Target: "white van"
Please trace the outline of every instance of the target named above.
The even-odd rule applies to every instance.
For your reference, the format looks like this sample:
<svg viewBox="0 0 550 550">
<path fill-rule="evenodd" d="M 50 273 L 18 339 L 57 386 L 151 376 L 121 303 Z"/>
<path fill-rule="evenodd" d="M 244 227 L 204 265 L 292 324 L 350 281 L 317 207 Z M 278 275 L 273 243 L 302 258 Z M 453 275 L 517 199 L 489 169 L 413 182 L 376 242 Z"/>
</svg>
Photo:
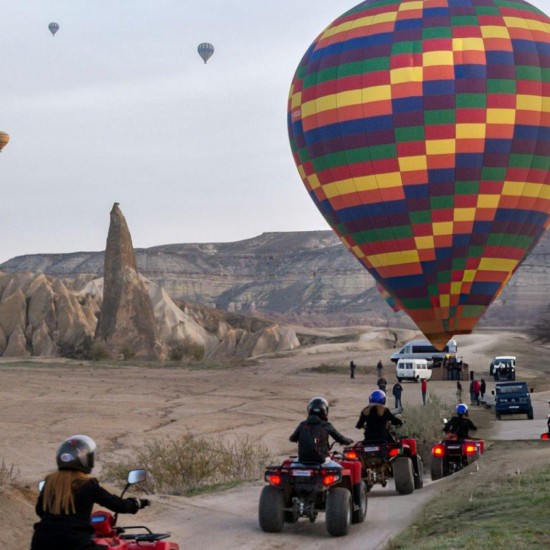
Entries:
<svg viewBox="0 0 550 550">
<path fill-rule="evenodd" d="M 456 355 L 458 348 L 456 340 L 450 339 L 444 349 L 441 351 L 436 348 L 427 340 L 415 340 L 407 342 L 399 351 L 392 354 L 390 358 L 392 362 L 396 363 L 401 359 L 424 359 L 433 362 L 434 366 L 436 366 L 440 364 L 446 356 L 450 357 Z"/>
<path fill-rule="evenodd" d="M 422 379 L 430 379 L 432 375 L 432 371 L 428 366 L 428 362 L 424 359 L 401 359 L 397 361 L 396 372 L 396 376 L 399 382 L 403 380 L 411 380 L 418 381 Z"/>
</svg>

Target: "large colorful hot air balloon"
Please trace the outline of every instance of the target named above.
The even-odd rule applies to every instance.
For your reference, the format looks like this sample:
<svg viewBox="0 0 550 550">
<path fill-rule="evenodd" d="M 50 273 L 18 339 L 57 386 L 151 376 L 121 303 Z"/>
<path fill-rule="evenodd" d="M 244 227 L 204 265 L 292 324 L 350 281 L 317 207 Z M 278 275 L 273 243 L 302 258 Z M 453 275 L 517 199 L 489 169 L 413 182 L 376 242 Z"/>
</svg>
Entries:
<svg viewBox="0 0 550 550">
<path fill-rule="evenodd" d="M 332 23 L 311 45 L 298 67 L 291 86 L 288 111 L 288 125 L 292 151 L 305 187 L 322 214 L 352 253 L 392 295 L 434 345 L 441 347 L 455 334 L 469 333 L 547 228 L 550 211 L 550 18 L 523 0 L 368 0 L 357 5 Z"/>
<path fill-rule="evenodd" d="M 214 47 L 212 44 L 208 43 L 202 43 L 198 46 L 197 50 L 200 56 L 203 60 L 205 64 L 206 64 L 209 58 L 213 55 L 214 51 Z"/>
<path fill-rule="evenodd" d="M 10 139 L 10 137 L 7 133 L 0 131 L 0 153 L 3 149 L 8 143 Z"/>
<path fill-rule="evenodd" d="M 55 22 L 51 22 L 48 26 L 49 29 L 52 35 L 54 36 L 59 29 L 59 24 Z"/>
</svg>

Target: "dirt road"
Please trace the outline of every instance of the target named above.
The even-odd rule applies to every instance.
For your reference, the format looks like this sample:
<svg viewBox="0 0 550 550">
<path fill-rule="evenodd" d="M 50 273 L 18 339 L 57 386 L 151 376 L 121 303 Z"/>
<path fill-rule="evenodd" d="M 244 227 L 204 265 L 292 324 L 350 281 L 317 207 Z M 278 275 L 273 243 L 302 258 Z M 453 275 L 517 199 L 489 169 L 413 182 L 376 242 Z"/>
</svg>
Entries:
<svg viewBox="0 0 550 550">
<path fill-rule="evenodd" d="M 97 364 L 53 361 L 13 362 L 0 359 L 0 460 L 18 466 L 22 482 L 33 488 L 54 466 L 54 453 L 61 440 L 74 433 L 88 433 L 98 442 L 97 473 L 101 478 L 101 461 L 127 455 L 131 448 L 151 438 L 190 433 L 229 439 L 244 435 L 256 438 L 263 443 L 279 458 L 296 450 L 287 437 L 304 417 L 306 402 L 315 395 L 325 395 L 331 404 L 330 416 L 337 429 L 356 440 L 362 435 L 353 428 L 360 410 L 375 385 L 374 366 L 379 358 L 385 362 L 387 379 L 392 383 L 394 379 L 389 359 L 391 338 L 387 330 L 365 330 L 365 335 L 353 342 L 323 343 L 278 356 L 261 358 L 252 366 L 229 368 L 189 369 L 165 366 L 158 368 L 133 365 L 102 366 Z M 257 509 L 262 483 L 246 485 L 233 490 L 189 498 L 153 495 L 154 506 L 140 513 L 140 521 L 159 531 L 170 531 L 183 548 L 272 549 L 300 548 L 379 549 L 411 522 L 418 507 L 444 486 L 446 479 L 433 483 L 426 479 L 424 488 L 409 496 L 398 496 L 390 482 L 386 489 L 376 488 L 370 493 L 366 523 L 352 526 L 351 535 L 333 540 L 326 532 L 323 515 L 313 524 L 303 520 L 294 525 L 287 525 L 281 534 L 269 535 L 259 531 Z M 480 436 L 507 439 L 538 436 L 547 414 L 548 388 L 537 370 L 523 367 L 529 363 L 518 361 L 520 373 L 536 384 L 534 421 L 506 420 L 497 424 L 491 420 Z M 9 547 L 18 550 L 28 549 L 34 515 L 31 502 L 19 496 L 0 494 L 0 530 Z M 482 334 L 459 339 L 463 356 L 479 373 L 487 369 L 495 349 L 504 351 L 502 342 L 513 343 L 516 349 L 530 350 L 523 340 L 500 334 Z M 403 396 L 404 406 L 421 403 L 420 388 L 415 384 L 406 384 Z M 454 388 L 450 382 L 432 382 L 429 389 L 444 398 L 454 399 Z M 356 380 L 350 380 L 347 367 L 351 358 L 358 365 Z M 533 348 L 533 355 L 544 350 Z"/>
</svg>

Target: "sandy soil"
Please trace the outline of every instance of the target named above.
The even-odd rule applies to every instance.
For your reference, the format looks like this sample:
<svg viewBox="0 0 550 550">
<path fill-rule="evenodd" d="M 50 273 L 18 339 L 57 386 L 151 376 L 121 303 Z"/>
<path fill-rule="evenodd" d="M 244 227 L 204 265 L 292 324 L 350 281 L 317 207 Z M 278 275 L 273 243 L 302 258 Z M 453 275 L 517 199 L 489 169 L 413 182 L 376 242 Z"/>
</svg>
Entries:
<svg viewBox="0 0 550 550">
<path fill-rule="evenodd" d="M 313 395 L 326 395 L 331 405 L 331 419 L 341 432 L 357 440 L 361 436 L 354 428 L 358 413 L 375 385 L 374 364 L 382 358 L 389 383 L 395 381 L 389 355 L 393 352 L 392 335 L 384 329 L 356 328 L 322 332 L 326 335 L 356 332 L 355 342 L 322 343 L 274 357 L 258 358 L 253 366 L 200 369 L 162 366 L 157 368 L 128 364 L 112 367 L 83 362 L 55 361 L 0 361 L 0 459 L 7 465 L 17 465 L 25 491 L 7 490 L 0 491 L 0 529 L 7 547 L 19 550 L 28 549 L 34 518 L 33 508 L 36 483 L 54 467 L 54 453 L 61 440 L 76 432 L 91 435 L 99 445 L 97 474 L 101 479 L 101 461 L 127 454 L 128 449 L 151 438 L 187 432 L 225 438 L 246 435 L 260 439 L 277 458 L 296 450 L 287 437 L 304 415 L 305 404 Z M 427 477 L 424 488 L 408 496 L 398 496 L 391 483 L 385 489 L 375 488 L 370 494 L 366 523 L 353 526 L 350 536 L 334 540 L 327 535 L 322 515 L 314 525 L 303 520 L 272 536 L 261 532 L 256 518 L 261 482 L 248 484 L 232 490 L 190 498 L 154 495 L 152 507 L 141 512 L 139 520 L 157 531 L 168 531 L 182 547 L 262 549 L 304 548 L 378 549 L 410 523 L 421 505 L 452 481 L 444 480 L 432 484 Z M 532 344 L 520 334 L 483 332 L 458 338 L 459 352 L 477 376 L 488 378 L 489 361 L 496 354 L 515 354 L 518 358 L 518 378 L 527 379 L 534 390 L 535 419 L 511 418 L 497 423 L 492 412 L 482 408 L 472 412 L 481 420 L 479 436 L 492 440 L 506 440 L 482 458 L 488 462 L 513 454 L 506 463 L 528 465 L 548 459 L 547 450 L 535 440 L 544 429 L 550 395 L 546 349 Z M 455 396 L 453 382 L 430 382 L 430 391 L 452 403 Z M 405 384 L 404 406 L 422 402 L 419 385 Z M 350 380 L 347 367 L 352 358 L 359 368 L 355 380 Z M 510 441 L 524 438 L 520 446 Z M 402 338 L 409 339 L 412 334 L 401 334 Z"/>
</svg>

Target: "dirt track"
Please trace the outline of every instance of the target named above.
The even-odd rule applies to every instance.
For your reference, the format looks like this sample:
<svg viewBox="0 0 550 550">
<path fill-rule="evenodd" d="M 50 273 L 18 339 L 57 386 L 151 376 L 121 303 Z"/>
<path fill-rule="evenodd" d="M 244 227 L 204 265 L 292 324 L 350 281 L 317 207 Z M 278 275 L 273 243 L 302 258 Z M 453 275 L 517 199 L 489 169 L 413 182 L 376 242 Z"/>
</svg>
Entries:
<svg viewBox="0 0 550 550">
<path fill-rule="evenodd" d="M 23 481 L 32 488 L 54 465 L 54 453 L 60 441 L 74 433 L 88 433 L 99 444 L 98 463 L 104 458 L 113 459 L 147 438 L 186 432 L 229 438 L 244 434 L 259 438 L 277 457 L 294 452 L 296 448 L 288 442 L 288 435 L 303 417 L 306 400 L 315 395 L 325 395 L 331 403 L 331 420 L 342 433 L 356 439 L 361 436 L 353 427 L 360 409 L 375 384 L 374 366 L 379 358 L 385 360 L 387 379 L 393 383 L 383 331 L 373 337 L 372 330 L 369 336 L 352 343 L 324 344 L 273 358 L 263 358 L 254 366 L 226 369 L 190 370 L 179 368 L 150 368 L 137 366 L 101 367 L 91 364 L 49 362 L 18 363 L 0 362 L 0 429 L 3 437 L 0 458 L 19 467 Z M 398 496 L 391 483 L 385 489 L 375 488 L 369 495 L 369 507 L 365 524 L 353 526 L 349 537 L 333 539 L 327 535 L 322 514 L 313 526 L 304 520 L 288 526 L 279 535 L 269 535 L 258 530 L 257 507 L 262 483 L 248 485 L 229 491 L 190 498 L 153 496 L 153 507 L 140 513 L 139 520 L 158 531 L 171 531 L 174 539 L 184 547 L 269 549 L 304 548 L 374 549 L 383 547 L 388 540 L 411 522 L 417 508 L 445 484 L 446 480 L 432 484 L 426 479 L 424 488 L 409 496 Z M 499 423 L 491 421 L 480 437 L 504 439 L 532 438 L 544 429 L 549 393 L 535 393 L 535 421 L 510 419 Z M 532 349 L 511 335 L 480 334 L 459 339 L 460 352 L 476 371 L 484 374 L 499 340 L 516 347 L 526 350 Z M 0 519 L 0 528 L 15 550 L 27 549 L 34 516 L 30 502 L 26 507 L 21 505 L 20 520 L 6 524 Z M 356 380 L 350 380 L 346 371 L 323 373 L 314 370 L 321 365 L 346 367 L 352 358 L 359 367 L 369 366 L 369 374 L 358 374 Z M 539 388 L 547 390 L 544 379 L 536 369 L 522 369 L 522 365 L 533 364 L 526 351 L 524 359 L 518 351 L 519 377 L 526 377 Z M 404 405 L 421 403 L 420 388 L 414 384 L 407 384 L 403 395 Z M 432 382 L 429 389 L 443 397 L 455 396 L 450 382 Z M 13 502 L 0 499 L 0 518 Z M 533 348 L 533 355 L 542 355 L 542 350 Z"/>
</svg>

